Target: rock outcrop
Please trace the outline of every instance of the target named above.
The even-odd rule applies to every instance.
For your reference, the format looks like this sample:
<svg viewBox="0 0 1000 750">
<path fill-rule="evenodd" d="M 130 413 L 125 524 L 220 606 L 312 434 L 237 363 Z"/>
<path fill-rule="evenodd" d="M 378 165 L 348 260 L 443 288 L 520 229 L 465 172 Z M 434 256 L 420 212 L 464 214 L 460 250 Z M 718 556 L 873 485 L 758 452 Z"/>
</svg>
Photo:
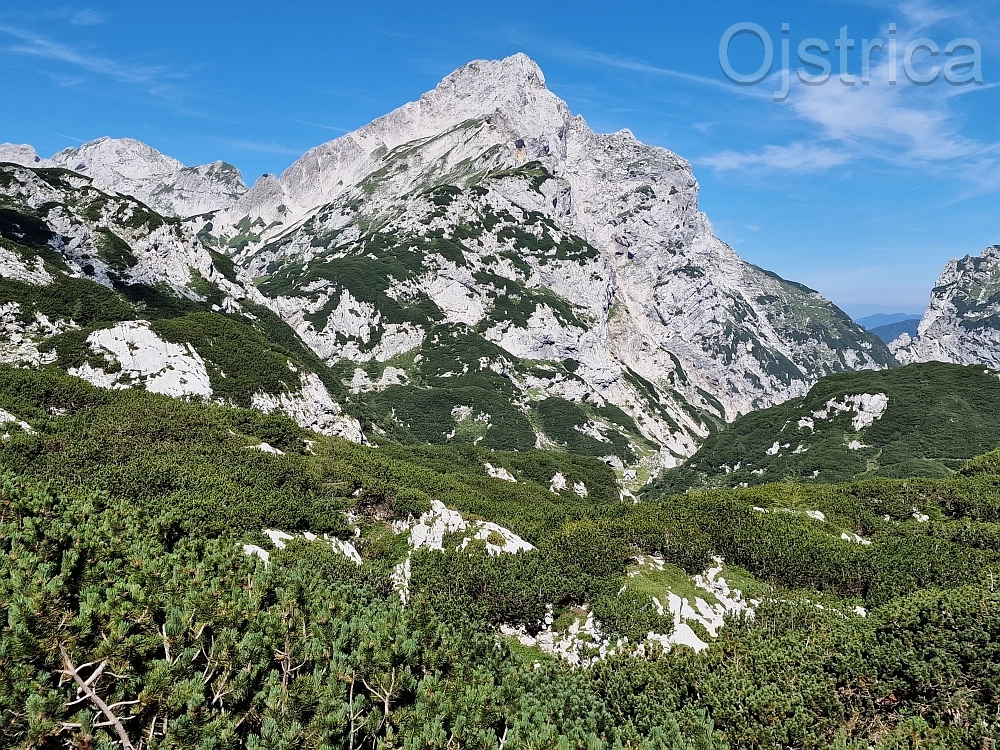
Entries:
<svg viewBox="0 0 1000 750">
<path fill-rule="evenodd" d="M 996 368 L 1000 366 L 1000 246 L 994 246 L 984 250 L 980 255 L 951 260 L 944 268 L 932 292 L 929 304 L 921 319 L 916 338 L 905 333 L 890 344 L 890 348 L 901 363 L 939 361 L 960 364 L 981 364 Z"/>
</svg>

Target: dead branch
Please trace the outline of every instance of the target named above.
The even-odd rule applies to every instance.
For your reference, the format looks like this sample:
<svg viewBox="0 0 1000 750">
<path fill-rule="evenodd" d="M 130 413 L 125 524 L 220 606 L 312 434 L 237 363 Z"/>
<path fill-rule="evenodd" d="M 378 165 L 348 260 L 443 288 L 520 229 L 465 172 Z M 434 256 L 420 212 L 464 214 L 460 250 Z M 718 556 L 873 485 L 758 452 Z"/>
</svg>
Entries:
<svg viewBox="0 0 1000 750">
<path fill-rule="evenodd" d="M 65 666 L 64 674 L 71 676 L 76 682 L 78 686 L 78 692 L 84 693 L 106 718 L 108 722 L 103 722 L 102 725 L 113 727 L 118 735 L 124 750 L 135 750 L 133 745 L 119 718 L 113 713 L 113 708 L 105 703 L 92 686 L 93 674 L 89 680 L 84 680 L 79 673 L 80 668 L 74 666 L 65 647 L 60 644 L 60 650 Z M 114 703 L 115 707 L 125 704 L 133 704 L 139 701 Z M 103 662 L 98 668 L 98 673 L 104 669 L 107 662 Z"/>
</svg>

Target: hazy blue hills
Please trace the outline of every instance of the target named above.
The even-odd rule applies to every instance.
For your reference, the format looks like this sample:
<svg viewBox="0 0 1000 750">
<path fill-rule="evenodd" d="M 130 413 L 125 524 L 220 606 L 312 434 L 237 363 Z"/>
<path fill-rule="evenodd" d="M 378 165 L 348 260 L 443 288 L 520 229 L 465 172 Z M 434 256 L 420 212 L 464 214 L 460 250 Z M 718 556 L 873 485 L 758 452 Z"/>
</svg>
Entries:
<svg viewBox="0 0 1000 750">
<path fill-rule="evenodd" d="M 872 332 L 875 328 L 913 319 L 920 320 L 921 312 L 915 313 L 880 313 L 855 319 L 855 322 Z"/>
<path fill-rule="evenodd" d="M 881 338 L 884 342 L 888 343 L 898 338 L 901 334 L 906 333 L 912 337 L 916 337 L 920 320 L 917 317 L 874 327 L 868 330 Z"/>
</svg>

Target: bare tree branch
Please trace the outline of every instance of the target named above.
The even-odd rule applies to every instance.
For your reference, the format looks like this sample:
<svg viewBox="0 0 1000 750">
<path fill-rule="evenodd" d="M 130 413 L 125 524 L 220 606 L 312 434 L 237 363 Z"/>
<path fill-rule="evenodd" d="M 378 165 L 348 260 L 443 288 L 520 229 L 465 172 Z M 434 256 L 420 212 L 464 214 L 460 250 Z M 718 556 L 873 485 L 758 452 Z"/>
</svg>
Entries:
<svg viewBox="0 0 1000 750">
<path fill-rule="evenodd" d="M 60 650 L 66 669 L 66 673 L 73 677 L 80 689 L 104 715 L 108 720 L 105 726 L 113 726 L 118 735 L 124 750 L 135 750 L 134 746 L 131 741 L 121 722 L 110 707 L 106 704 L 96 692 L 89 681 L 82 678 L 79 673 L 79 668 L 74 666 L 65 647 L 60 644 Z M 103 670 L 106 662 L 102 662 L 97 671 Z"/>
</svg>

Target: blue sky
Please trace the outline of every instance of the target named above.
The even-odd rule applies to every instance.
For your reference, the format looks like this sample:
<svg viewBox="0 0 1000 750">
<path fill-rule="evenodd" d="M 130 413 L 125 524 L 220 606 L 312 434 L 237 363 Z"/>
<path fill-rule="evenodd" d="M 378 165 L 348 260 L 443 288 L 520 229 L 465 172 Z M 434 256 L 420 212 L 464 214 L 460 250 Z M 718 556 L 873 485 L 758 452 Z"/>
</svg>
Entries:
<svg viewBox="0 0 1000 750">
<path fill-rule="evenodd" d="M 0 10 L 0 141 L 32 143 L 44 155 L 104 135 L 138 138 L 190 165 L 223 159 L 238 166 L 249 183 L 265 172 L 280 172 L 307 148 L 345 133 L 418 96 L 466 61 L 526 52 L 541 65 L 550 88 L 599 131 L 629 128 L 643 141 L 668 147 L 691 161 L 702 187 L 701 204 L 721 237 L 752 262 L 814 287 L 856 316 L 877 312 L 920 311 L 944 262 L 1000 242 L 1000 66 L 1000 2 L 788 2 L 644 3 L 491 3 L 187 2 L 48 6 L 10 0 Z M 757 87 L 740 87 L 725 79 L 718 60 L 719 39 L 730 25 L 744 20 L 761 24 L 780 45 L 782 23 L 789 23 L 793 58 L 799 41 L 818 36 L 832 46 L 844 24 L 857 45 L 848 58 L 848 71 L 859 74 L 861 39 L 888 36 L 889 23 L 897 23 L 900 55 L 907 40 L 926 36 L 943 48 L 952 38 L 971 37 L 981 42 L 984 85 L 952 86 L 941 80 L 930 86 L 888 85 L 886 56 L 875 53 L 871 86 L 843 87 L 836 78 L 840 53 L 830 50 L 835 78 L 823 86 L 806 86 L 794 81 L 787 101 L 773 102 L 777 73 Z M 733 65 L 744 72 L 758 67 L 761 43 L 744 34 L 731 45 Z M 916 57 L 918 70 L 930 66 L 929 57 Z"/>
</svg>

